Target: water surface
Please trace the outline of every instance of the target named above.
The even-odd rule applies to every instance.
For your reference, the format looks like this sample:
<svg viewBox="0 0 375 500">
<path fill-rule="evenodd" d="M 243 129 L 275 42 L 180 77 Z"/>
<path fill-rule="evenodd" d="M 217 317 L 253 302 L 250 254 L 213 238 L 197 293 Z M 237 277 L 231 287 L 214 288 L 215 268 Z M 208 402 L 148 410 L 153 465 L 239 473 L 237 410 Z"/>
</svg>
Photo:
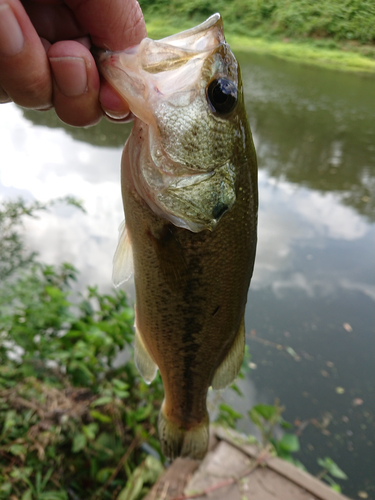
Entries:
<svg viewBox="0 0 375 500">
<path fill-rule="evenodd" d="M 355 498 L 364 493 L 375 499 L 373 416 L 374 369 L 373 364 L 375 286 L 374 281 L 375 120 L 374 116 L 375 80 L 367 76 L 347 74 L 283 61 L 270 56 L 238 54 L 242 67 L 247 107 L 258 155 L 260 200 L 258 253 L 246 313 L 247 339 L 251 355 L 251 370 L 243 383 L 244 399 L 233 399 L 237 408 L 244 412 L 258 402 L 272 404 L 277 397 L 286 408 L 284 416 L 299 428 L 301 447 L 298 457 L 313 474 L 318 471 L 316 458 L 329 456 L 348 474 L 349 480 L 342 483 L 344 493 Z M 69 194 L 83 199 L 87 214 L 83 214 L 70 207 L 60 206 L 26 225 L 28 242 L 48 262 L 70 261 L 79 269 L 81 285 L 98 283 L 102 291 L 110 289 L 111 262 L 117 239 L 117 229 L 123 217 L 119 183 L 121 148 L 131 127 L 111 124 L 103 120 L 98 126 L 85 130 L 64 126 L 51 112 L 43 113 L 22 110 L 9 103 L 0 107 L 1 156 L 0 161 L 0 199 L 22 197 L 44 201 Z M 249 422 L 244 419 L 240 429 L 251 430 Z"/>
</svg>

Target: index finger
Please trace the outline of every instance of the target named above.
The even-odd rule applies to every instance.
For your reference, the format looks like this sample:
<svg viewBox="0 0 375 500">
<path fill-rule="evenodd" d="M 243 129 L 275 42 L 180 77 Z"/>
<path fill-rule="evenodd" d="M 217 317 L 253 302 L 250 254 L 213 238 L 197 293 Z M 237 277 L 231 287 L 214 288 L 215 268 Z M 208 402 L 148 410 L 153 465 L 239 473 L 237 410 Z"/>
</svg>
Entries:
<svg viewBox="0 0 375 500">
<path fill-rule="evenodd" d="M 113 51 L 124 50 L 124 49 L 140 43 L 147 33 L 144 18 L 140 6 L 136 0 L 65 0 L 67 4 L 74 13 L 82 28 L 88 32 L 94 45 L 100 48 Z M 108 116 L 125 116 L 129 111 L 129 107 L 107 81 L 103 81 L 100 88 L 99 99 L 102 107 Z"/>
<path fill-rule="evenodd" d="M 65 0 L 66 5 L 70 7 L 83 28 L 90 34 L 93 44 L 101 48 L 113 51 L 123 50 L 128 47 L 138 44 L 147 34 L 144 18 L 139 3 L 135 0 Z"/>
</svg>

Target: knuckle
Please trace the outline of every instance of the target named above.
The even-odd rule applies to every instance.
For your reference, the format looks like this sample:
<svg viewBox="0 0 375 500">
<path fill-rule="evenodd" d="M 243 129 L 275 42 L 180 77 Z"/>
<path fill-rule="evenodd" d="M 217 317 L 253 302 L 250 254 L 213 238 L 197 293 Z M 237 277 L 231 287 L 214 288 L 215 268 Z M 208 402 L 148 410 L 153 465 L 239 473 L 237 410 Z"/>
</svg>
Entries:
<svg viewBox="0 0 375 500">
<path fill-rule="evenodd" d="M 47 106 L 51 103 L 52 93 L 52 84 L 50 76 L 44 72 L 34 70 L 28 73 L 23 73 L 21 78 L 19 77 L 16 78 L 11 76 L 2 84 L 3 88 L 3 93 L 7 94 L 9 99 L 13 100 L 17 104 L 23 107 L 36 109 Z"/>
</svg>

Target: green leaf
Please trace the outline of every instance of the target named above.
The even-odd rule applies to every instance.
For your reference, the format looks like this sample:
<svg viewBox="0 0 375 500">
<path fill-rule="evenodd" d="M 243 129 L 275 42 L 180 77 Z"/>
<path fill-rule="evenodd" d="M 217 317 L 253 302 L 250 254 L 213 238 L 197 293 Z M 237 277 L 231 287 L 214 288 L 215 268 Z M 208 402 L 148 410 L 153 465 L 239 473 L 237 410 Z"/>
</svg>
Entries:
<svg viewBox="0 0 375 500">
<path fill-rule="evenodd" d="M 108 416 L 96 410 L 91 410 L 90 413 L 91 417 L 103 423 L 108 423 L 112 422 L 112 419 Z"/>
<path fill-rule="evenodd" d="M 99 429 L 99 425 L 95 422 L 82 427 L 83 432 L 87 438 L 87 439 L 92 440 L 94 439 Z"/>
<path fill-rule="evenodd" d="M 150 404 L 145 407 L 138 408 L 133 414 L 136 421 L 142 421 L 146 419 L 151 413 L 153 408 L 151 404 Z"/>
<path fill-rule="evenodd" d="M 335 483 L 336 484 L 331 484 L 331 488 L 335 491 L 339 493 L 341 493 L 341 486 L 339 484 Z"/>
<path fill-rule="evenodd" d="M 80 434 L 75 435 L 73 440 L 72 451 L 73 453 L 77 453 L 83 449 L 87 445 L 87 441 L 86 436 L 82 433 L 78 433 Z"/>
<path fill-rule="evenodd" d="M 290 423 L 282 419 L 282 422 L 281 420 L 280 424 L 283 429 L 292 429 L 293 427 L 294 426 Z"/>
<path fill-rule="evenodd" d="M 9 482 L 5 482 L 0 485 L 0 492 L 5 494 L 8 495 L 11 493 L 12 488 L 12 484 Z"/>
<path fill-rule="evenodd" d="M 69 364 L 68 369 L 69 372 L 72 376 L 73 380 L 76 385 L 80 385 L 89 386 L 93 384 L 95 380 L 95 376 L 90 370 L 84 362 L 78 361 L 73 361 Z M 79 353 L 79 357 L 83 357 L 86 356 L 82 353 Z"/>
<path fill-rule="evenodd" d="M 96 475 L 96 480 L 101 483 L 104 484 L 111 476 L 114 470 L 114 468 L 106 467 L 98 471 L 98 472 Z"/>
<path fill-rule="evenodd" d="M 229 416 L 235 419 L 239 419 L 242 418 L 242 414 L 239 413 L 234 410 L 233 408 L 226 404 L 223 403 L 219 405 L 219 409 L 222 411 L 226 412 Z"/>
<path fill-rule="evenodd" d="M 324 459 L 320 459 L 320 458 L 317 459 L 317 463 L 322 467 L 327 470 L 329 474 L 338 479 L 342 479 L 345 480 L 349 478 L 347 476 L 330 457 L 325 457 Z"/>
<path fill-rule="evenodd" d="M 42 493 L 38 495 L 38 500 L 68 500 L 68 496 L 66 492 L 62 490 L 60 491 L 47 491 Z"/>
<path fill-rule="evenodd" d="M 32 497 L 32 491 L 30 488 L 24 492 L 21 498 L 21 500 L 33 500 Z"/>
<path fill-rule="evenodd" d="M 45 476 L 40 486 L 40 490 L 43 490 L 47 484 L 53 472 L 53 468 L 50 468 L 45 475 Z"/>
<path fill-rule="evenodd" d="M 257 413 L 267 421 L 270 421 L 276 414 L 277 416 L 277 408 L 272 405 L 268 405 L 260 404 L 253 407 L 252 410 L 253 411 Z"/>
<path fill-rule="evenodd" d="M 234 383 L 230 385 L 230 389 L 234 391 L 236 393 L 241 397 L 244 397 L 244 395 L 236 383 Z"/>
<path fill-rule="evenodd" d="M 102 406 L 107 405 L 105 404 L 111 403 L 113 399 L 112 396 L 103 396 L 93 401 L 90 405 L 91 407 Z"/>
<path fill-rule="evenodd" d="M 21 444 L 14 444 L 9 447 L 9 452 L 16 456 L 24 457 L 26 455 L 27 451 L 27 447 Z"/>
<path fill-rule="evenodd" d="M 10 410 L 6 412 L 5 419 L 2 432 L 4 433 L 9 429 L 15 426 L 16 425 L 17 415 L 15 410 Z"/>
<path fill-rule="evenodd" d="M 112 383 L 114 386 L 116 388 L 120 390 L 125 390 L 129 389 L 129 384 L 126 383 L 119 379 L 114 379 L 113 378 Z"/>
<path fill-rule="evenodd" d="M 252 421 L 258 428 L 262 427 L 262 423 L 260 418 L 260 414 L 252 408 L 248 413 L 249 416 Z"/>
<path fill-rule="evenodd" d="M 121 399 L 126 399 L 129 395 L 128 389 L 130 385 L 118 379 L 113 379 L 112 381 L 113 387 L 113 391 L 116 396 Z"/>
<path fill-rule="evenodd" d="M 35 484 L 36 490 L 38 494 L 40 493 L 42 489 L 41 486 L 41 471 L 39 470 L 37 470 L 35 477 Z"/>
<path fill-rule="evenodd" d="M 63 298 L 65 297 L 65 293 L 60 290 L 59 288 L 52 286 L 46 286 L 45 289 L 45 291 L 52 299 Z"/>
<path fill-rule="evenodd" d="M 117 389 L 114 389 L 114 394 L 120 399 L 125 399 L 131 394 L 127 391 L 121 391 Z"/>
<path fill-rule="evenodd" d="M 117 498 L 117 500 L 137 500 L 139 497 L 143 487 L 146 484 L 154 484 L 163 470 L 163 467 L 160 461 L 149 455 L 141 465 L 136 468 L 130 476 L 124 489 L 120 493 Z"/>
<path fill-rule="evenodd" d="M 285 433 L 282 437 L 280 441 L 278 443 L 278 447 L 280 447 L 283 451 L 291 453 L 299 451 L 300 447 L 299 440 L 297 436 L 293 434 L 291 434 Z"/>
</svg>

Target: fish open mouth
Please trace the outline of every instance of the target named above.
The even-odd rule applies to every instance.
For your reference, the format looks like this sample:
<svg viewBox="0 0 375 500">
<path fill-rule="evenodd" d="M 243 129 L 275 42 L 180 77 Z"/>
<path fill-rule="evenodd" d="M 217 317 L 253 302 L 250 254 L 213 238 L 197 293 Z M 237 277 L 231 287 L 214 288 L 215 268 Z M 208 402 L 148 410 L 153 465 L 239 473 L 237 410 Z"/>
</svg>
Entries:
<svg viewBox="0 0 375 500">
<path fill-rule="evenodd" d="M 172 90 L 174 94 L 183 93 L 187 99 L 189 92 L 194 94 L 194 88 L 199 84 L 195 81 L 188 92 L 186 88 L 186 81 L 192 80 L 192 68 L 187 63 L 194 59 L 194 73 L 198 75 L 208 52 L 212 51 L 225 42 L 222 19 L 217 12 L 199 25 L 174 35 L 155 41 L 148 38 L 143 39 L 139 45 L 117 52 L 92 50 L 100 71 L 107 80 L 129 104 L 131 112 L 145 123 L 149 124 L 153 123 L 153 118 L 144 105 L 152 96 L 153 92 L 165 95 Z M 155 76 L 150 81 L 142 76 L 142 72 Z M 177 80 L 174 73 L 179 69 L 180 75 Z M 181 89 L 177 88 L 180 81 Z"/>
<path fill-rule="evenodd" d="M 121 52 L 101 52 L 97 58 L 101 73 L 129 104 L 131 111 L 138 119 L 133 130 L 135 148 L 142 150 L 131 164 L 134 186 L 152 210 L 177 226 L 198 232 L 204 229 L 213 230 L 226 212 L 232 208 L 236 200 L 234 167 L 231 160 L 232 142 L 234 136 L 226 119 L 235 109 L 238 101 L 238 82 L 237 63 L 225 41 L 221 16 L 216 13 L 200 25 L 174 35 L 156 41 L 146 38 L 138 45 Z M 224 135 L 223 128 L 230 133 Z"/>
</svg>

